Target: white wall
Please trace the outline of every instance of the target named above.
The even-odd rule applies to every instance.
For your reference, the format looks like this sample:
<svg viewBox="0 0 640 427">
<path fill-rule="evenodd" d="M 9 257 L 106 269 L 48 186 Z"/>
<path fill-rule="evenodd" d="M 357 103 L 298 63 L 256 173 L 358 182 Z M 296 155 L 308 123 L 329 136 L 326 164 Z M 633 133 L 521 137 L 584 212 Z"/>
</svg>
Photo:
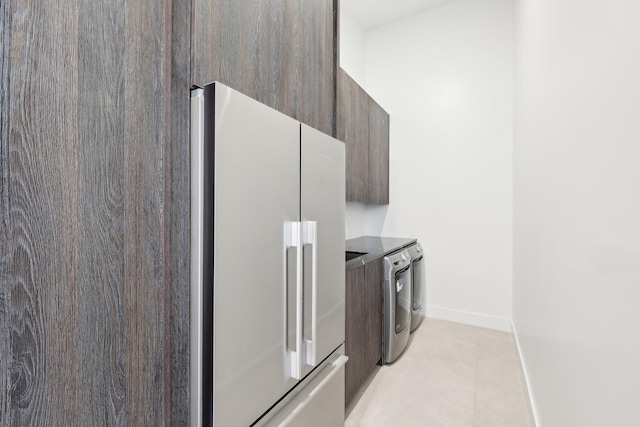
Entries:
<svg viewBox="0 0 640 427">
<path fill-rule="evenodd" d="M 427 315 L 489 327 L 511 330 L 512 270 L 512 148 L 513 126 L 513 5 L 511 0 L 454 0 L 399 21 L 366 31 L 366 89 L 390 114 L 391 133 L 390 154 L 390 206 L 386 207 L 369 207 L 367 211 L 367 228 L 386 236 L 417 237 L 426 249 L 428 266 L 427 281 Z"/>
<path fill-rule="evenodd" d="M 365 36 L 365 32 L 351 16 L 341 11 L 340 16 L 340 65 L 360 86 L 365 87 L 366 79 L 366 62 L 365 51 L 366 45 Z"/>
<path fill-rule="evenodd" d="M 514 322 L 529 381 L 539 427 L 639 426 L 640 422 L 640 27 L 640 2 L 633 0 L 516 0 L 516 133 L 514 153 Z"/>
</svg>

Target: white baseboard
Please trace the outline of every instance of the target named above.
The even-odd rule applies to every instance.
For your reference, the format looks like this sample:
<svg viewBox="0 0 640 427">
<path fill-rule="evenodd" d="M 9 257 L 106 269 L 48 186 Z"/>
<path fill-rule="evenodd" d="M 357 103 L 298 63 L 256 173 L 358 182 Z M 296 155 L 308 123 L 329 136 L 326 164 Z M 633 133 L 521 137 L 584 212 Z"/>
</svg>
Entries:
<svg viewBox="0 0 640 427">
<path fill-rule="evenodd" d="M 521 369 L 523 376 L 527 393 L 528 400 L 533 418 L 532 422 L 534 426 L 540 426 L 539 422 L 539 418 L 537 414 L 536 407 L 531 388 L 529 378 L 526 367 L 524 358 L 522 352 L 515 323 L 512 322 L 512 326 L 518 352 L 521 364 Z"/>
<path fill-rule="evenodd" d="M 457 310 L 441 307 L 427 305 L 427 309 L 426 316 L 430 317 L 455 322 L 486 328 L 508 332 L 512 332 L 512 327 L 513 325 L 511 319 Z"/>
</svg>

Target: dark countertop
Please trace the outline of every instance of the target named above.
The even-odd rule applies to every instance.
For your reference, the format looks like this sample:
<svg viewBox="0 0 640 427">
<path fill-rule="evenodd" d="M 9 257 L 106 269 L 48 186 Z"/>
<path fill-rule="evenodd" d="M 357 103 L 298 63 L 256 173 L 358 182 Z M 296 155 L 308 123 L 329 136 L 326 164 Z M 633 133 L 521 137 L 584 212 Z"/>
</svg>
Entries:
<svg viewBox="0 0 640 427">
<path fill-rule="evenodd" d="M 372 236 L 363 236 L 357 238 L 346 240 L 346 251 L 367 253 L 364 255 L 346 262 L 346 271 L 352 270 L 379 258 L 415 243 L 418 239 L 414 238 L 400 238 Z"/>
</svg>

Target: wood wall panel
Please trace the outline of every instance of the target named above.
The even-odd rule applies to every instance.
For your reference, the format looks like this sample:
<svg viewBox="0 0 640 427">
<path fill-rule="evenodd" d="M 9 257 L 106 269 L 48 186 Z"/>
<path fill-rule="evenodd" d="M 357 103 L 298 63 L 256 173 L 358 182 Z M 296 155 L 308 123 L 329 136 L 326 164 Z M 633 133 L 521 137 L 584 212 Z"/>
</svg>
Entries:
<svg viewBox="0 0 640 427">
<path fill-rule="evenodd" d="M 96 4 L 79 4 L 79 26 L 76 38 L 80 55 L 77 65 L 79 98 L 77 128 L 78 149 L 77 153 L 78 177 L 67 177 L 77 181 L 79 204 L 77 208 L 79 225 L 77 247 L 79 256 L 77 270 L 81 285 L 77 288 L 79 314 L 78 325 L 80 332 L 77 343 L 80 363 L 78 369 L 81 391 L 78 395 L 78 422 L 85 425 L 96 425 L 100 419 L 109 425 L 122 425 L 125 421 L 125 398 L 126 394 L 125 369 L 124 276 L 124 205 L 125 193 L 124 178 L 125 56 L 125 35 L 123 31 L 114 31 L 114 28 L 124 28 L 126 15 L 122 4 L 104 2 Z"/>
<path fill-rule="evenodd" d="M 297 48 L 301 53 L 297 65 L 301 70 L 296 89 L 296 94 L 298 98 L 298 106 L 295 116 L 300 121 L 316 128 L 329 135 L 335 135 L 334 129 L 336 74 L 335 70 L 337 42 L 334 38 L 335 14 L 333 0 L 321 1 L 294 1 L 293 3 L 299 10 L 297 14 L 300 20 L 299 27 L 300 35 Z"/>
<path fill-rule="evenodd" d="M 165 349 L 168 360 L 165 365 L 170 368 L 170 395 L 165 395 L 165 421 L 171 426 L 187 426 L 189 422 L 189 366 L 190 322 L 190 177 L 190 103 L 189 92 L 185 90 L 190 87 L 191 43 L 191 1 L 171 1 L 171 62 L 170 66 L 171 80 L 171 107 L 170 120 L 164 120 L 171 129 L 165 133 L 171 137 L 165 144 L 165 158 L 170 159 L 165 165 L 165 199 L 168 205 L 163 208 L 170 213 L 165 218 L 165 279 L 170 285 L 170 291 L 163 318 L 165 322 L 165 334 L 169 336 L 171 341 Z"/>
<path fill-rule="evenodd" d="M 77 263 L 77 180 L 67 178 L 77 176 L 76 152 L 77 92 L 78 78 L 75 66 L 78 59 L 77 43 L 62 43 L 58 41 L 76 38 L 78 13 L 74 5 L 48 4 L 15 1 L 3 3 L 2 23 L 3 37 L 3 105 L 6 109 L 3 119 L 3 188 L 8 192 L 2 196 L 4 223 L 0 278 L 5 307 L 3 330 L 8 339 L 0 358 L 4 360 L 2 376 L 7 385 L 1 391 L 6 412 L 0 415 L 0 422 L 6 425 L 45 425 L 53 420 L 62 425 L 70 423 L 78 410 L 76 398 L 79 360 L 74 349 L 79 335 L 76 296 L 78 282 L 75 267 Z"/>
<path fill-rule="evenodd" d="M 337 42 L 334 38 L 334 27 L 336 20 L 333 0 L 302 1 L 294 0 L 262 0 L 239 2 L 235 0 L 195 0 L 193 62 L 193 77 L 192 84 L 202 86 L 215 81 L 219 81 L 255 99 L 313 127 L 329 135 L 334 135 L 335 89 L 335 55 Z"/>
<path fill-rule="evenodd" d="M 6 426 L 9 422 L 11 400 L 9 396 L 10 385 L 11 347 L 10 338 L 11 334 L 9 318 L 10 310 L 10 280 L 15 275 L 9 261 L 10 242 L 9 229 L 10 223 L 8 166 L 9 116 L 9 53 L 11 29 L 9 25 L 10 21 L 10 8 L 8 2 L 0 2 L 0 9 L 0 160 L 0 252 L 0 426 Z"/>
<path fill-rule="evenodd" d="M 49 2 L 11 0 L 0 3 L 1 164 L 0 321 L 0 425 L 186 425 L 188 418 L 188 134 L 189 36 L 190 2 L 170 2 Z"/>
<path fill-rule="evenodd" d="M 164 125 L 170 75 L 167 77 L 164 61 L 168 60 L 164 53 L 165 45 L 164 33 L 165 29 L 164 4 L 159 2 L 126 2 L 127 23 L 123 28 L 126 44 L 124 61 L 125 79 L 125 106 L 127 113 L 124 119 L 124 184 L 127 192 L 124 201 L 124 301 L 126 408 L 127 422 L 137 425 L 161 425 L 163 420 L 163 392 L 164 370 L 170 367 L 164 366 L 163 348 L 165 341 L 163 322 L 166 285 L 164 274 L 164 214 L 163 207 L 164 187 L 163 182 L 164 162 L 163 152 L 166 135 Z"/>
</svg>

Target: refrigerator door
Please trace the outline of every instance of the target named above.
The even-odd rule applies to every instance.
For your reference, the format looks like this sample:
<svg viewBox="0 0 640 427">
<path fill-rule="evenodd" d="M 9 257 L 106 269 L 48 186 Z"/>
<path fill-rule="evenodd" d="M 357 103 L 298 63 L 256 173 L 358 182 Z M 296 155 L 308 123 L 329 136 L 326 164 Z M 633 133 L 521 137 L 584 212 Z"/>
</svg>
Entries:
<svg viewBox="0 0 640 427">
<path fill-rule="evenodd" d="M 301 214 L 304 250 L 304 288 L 303 292 L 304 310 L 304 362 L 303 373 L 309 372 L 344 342 L 345 320 L 345 265 L 344 261 L 345 181 L 345 148 L 343 143 L 320 132 L 302 123 L 301 128 Z"/>
<path fill-rule="evenodd" d="M 213 168 L 204 168 L 213 171 L 213 187 L 204 189 L 213 199 L 213 240 L 212 256 L 205 256 L 204 263 L 213 266 L 213 282 L 204 285 L 213 287 L 213 313 L 211 337 L 213 341 L 213 397 L 203 403 L 207 409 L 212 408 L 213 426 L 247 426 L 254 422 L 299 381 L 292 377 L 291 352 L 296 346 L 296 316 L 303 316 L 287 310 L 298 297 L 297 289 L 301 258 L 295 244 L 300 202 L 299 141 L 299 122 L 223 85 L 216 83 L 205 88 L 205 144 L 212 148 L 205 160 L 213 163 Z M 215 97 L 215 105 L 210 102 Z"/>
</svg>

